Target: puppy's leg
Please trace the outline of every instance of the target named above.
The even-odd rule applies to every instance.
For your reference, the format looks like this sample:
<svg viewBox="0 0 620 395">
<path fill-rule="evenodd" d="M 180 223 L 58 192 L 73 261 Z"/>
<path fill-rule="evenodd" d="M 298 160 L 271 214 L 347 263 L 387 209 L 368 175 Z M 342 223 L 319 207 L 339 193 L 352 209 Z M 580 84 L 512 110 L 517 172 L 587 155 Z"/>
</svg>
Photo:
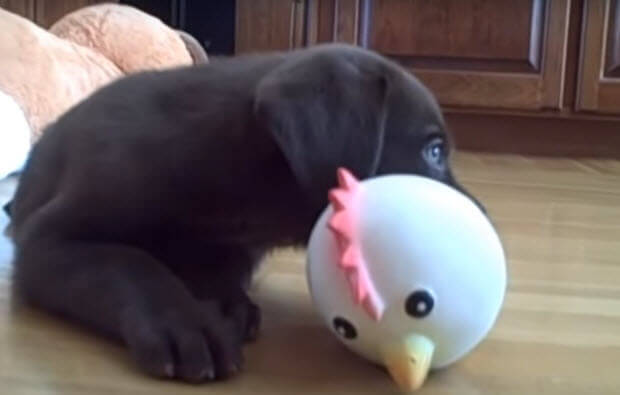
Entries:
<svg viewBox="0 0 620 395">
<path fill-rule="evenodd" d="M 261 319 L 259 307 L 251 301 L 247 293 L 253 270 L 263 254 L 254 252 L 242 246 L 228 247 L 207 247 L 202 243 L 182 246 L 171 244 L 176 249 L 168 252 L 169 258 L 176 262 L 168 264 L 173 271 L 186 285 L 195 297 L 201 300 L 216 300 L 220 302 L 221 312 L 235 322 L 242 341 L 253 341 L 257 337 Z"/>
<path fill-rule="evenodd" d="M 199 303 L 179 280 L 160 262 L 144 251 L 130 246 L 118 244 L 65 241 L 43 241 L 31 239 L 18 246 L 16 258 L 16 285 L 26 299 L 34 304 L 86 324 L 125 341 L 138 363 L 146 371 L 159 377 L 172 377 L 189 381 L 199 381 L 225 377 L 237 371 L 241 363 L 241 344 L 237 336 L 231 336 L 235 325 L 223 316 L 215 304 Z"/>
</svg>

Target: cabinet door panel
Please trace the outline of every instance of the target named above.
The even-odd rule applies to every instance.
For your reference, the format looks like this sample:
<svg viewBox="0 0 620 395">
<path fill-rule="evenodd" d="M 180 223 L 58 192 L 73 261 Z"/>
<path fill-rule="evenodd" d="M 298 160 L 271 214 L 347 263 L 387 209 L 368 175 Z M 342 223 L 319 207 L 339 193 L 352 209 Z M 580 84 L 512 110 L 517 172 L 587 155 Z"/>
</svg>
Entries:
<svg viewBox="0 0 620 395">
<path fill-rule="evenodd" d="M 577 102 L 577 109 L 583 111 L 620 114 L 620 0 L 586 0 L 584 11 L 584 31 L 583 29 L 579 88 Z"/>
<path fill-rule="evenodd" d="M 390 0 L 316 0 L 311 4 L 309 18 L 310 31 L 316 31 L 315 36 L 310 35 L 310 42 L 343 41 L 370 48 L 392 58 L 411 70 L 431 88 L 443 105 L 492 108 L 536 109 L 561 107 L 568 32 L 570 0 Z"/>
<path fill-rule="evenodd" d="M 237 0 L 235 43 L 235 52 L 240 53 L 279 50 L 288 50 L 301 46 L 303 37 L 303 16 L 305 5 L 303 1 L 297 0 Z"/>
<path fill-rule="evenodd" d="M 607 35 L 607 43 L 606 48 L 607 52 L 605 70 L 605 76 L 619 78 L 620 76 L 620 1 L 614 0 L 611 4 L 608 19 L 609 27 Z"/>
<path fill-rule="evenodd" d="M 518 1 L 506 0 L 484 1 L 477 0 L 465 1 L 452 0 L 444 1 L 373 1 L 371 7 L 373 26 L 370 26 L 370 46 L 386 55 L 426 57 L 467 60 L 491 60 L 539 63 L 541 34 L 541 20 L 544 11 L 542 1 Z"/>
</svg>

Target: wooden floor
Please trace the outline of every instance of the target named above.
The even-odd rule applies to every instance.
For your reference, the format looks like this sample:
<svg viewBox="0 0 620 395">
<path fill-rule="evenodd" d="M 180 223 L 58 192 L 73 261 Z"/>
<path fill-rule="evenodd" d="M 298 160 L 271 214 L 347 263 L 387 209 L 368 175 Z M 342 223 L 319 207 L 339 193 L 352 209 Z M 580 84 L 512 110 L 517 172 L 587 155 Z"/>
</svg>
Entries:
<svg viewBox="0 0 620 395">
<path fill-rule="evenodd" d="M 519 157 L 467 155 L 457 157 L 458 172 L 465 183 L 487 205 L 504 241 L 509 261 L 509 291 L 501 318 L 487 340 L 466 359 L 444 371 L 431 375 L 420 394 L 598 394 L 620 394 L 620 162 L 585 160 L 542 160 Z M 256 297 L 264 310 L 265 322 L 260 340 L 246 349 L 247 365 L 243 374 L 229 382 L 199 387 L 152 380 L 136 370 L 124 350 L 37 312 L 11 308 L 9 246 L 0 240 L 0 395 L 48 394 L 349 394 L 384 394 L 397 393 L 387 375 L 350 354 L 321 326 L 310 305 L 303 275 L 303 256 L 301 252 L 283 251 L 276 253 L 258 274 L 255 289 Z"/>
</svg>

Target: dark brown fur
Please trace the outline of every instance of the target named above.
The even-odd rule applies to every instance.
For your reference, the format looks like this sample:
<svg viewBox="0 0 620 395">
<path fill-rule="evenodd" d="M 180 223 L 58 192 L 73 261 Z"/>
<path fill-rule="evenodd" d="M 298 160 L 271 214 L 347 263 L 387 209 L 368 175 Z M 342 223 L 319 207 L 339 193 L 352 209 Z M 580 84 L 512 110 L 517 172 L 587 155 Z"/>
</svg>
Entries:
<svg viewBox="0 0 620 395">
<path fill-rule="evenodd" d="M 341 45 L 327 45 L 285 54 L 280 53 L 216 60 L 210 65 L 133 75 L 105 87 L 58 119 L 34 148 L 11 206 L 17 289 L 29 302 L 125 341 L 140 366 L 152 375 L 197 381 L 226 377 L 240 369 L 242 341 L 255 337 L 259 322 L 259 311 L 245 293 L 254 266 L 266 251 L 278 246 L 303 245 L 320 211 L 325 207 L 328 188 L 334 186 L 337 166 L 345 166 L 362 179 L 385 173 L 423 174 L 461 189 L 451 174 L 448 155 L 449 143 L 440 110 L 429 92 L 402 68 L 370 52 Z"/>
</svg>

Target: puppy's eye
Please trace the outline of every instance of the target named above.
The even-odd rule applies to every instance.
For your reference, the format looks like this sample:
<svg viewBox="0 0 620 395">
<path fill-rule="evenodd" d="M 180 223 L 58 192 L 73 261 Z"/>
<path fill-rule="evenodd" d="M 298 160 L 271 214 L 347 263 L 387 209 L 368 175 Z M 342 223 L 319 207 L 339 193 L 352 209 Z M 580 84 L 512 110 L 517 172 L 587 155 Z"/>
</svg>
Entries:
<svg viewBox="0 0 620 395">
<path fill-rule="evenodd" d="M 416 290 L 409 295 L 405 303 L 405 310 L 408 315 L 414 318 L 423 318 L 427 316 L 432 312 L 435 302 L 433 297 L 429 291 L 425 290 Z"/>
<path fill-rule="evenodd" d="M 336 317 L 333 321 L 333 326 L 337 333 L 341 336 L 349 340 L 354 340 L 357 336 L 357 331 L 351 323 L 345 319 L 341 317 Z"/>
<path fill-rule="evenodd" d="M 425 156 L 429 162 L 435 164 L 439 164 L 443 163 L 447 153 L 446 145 L 444 140 L 440 138 L 434 138 L 425 148 Z"/>
<path fill-rule="evenodd" d="M 432 159 L 437 160 L 438 160 L 444 156 L 444 147 L 442 143 L 439 143 L 432 146 L 430 154 Z"/>
</svg>

